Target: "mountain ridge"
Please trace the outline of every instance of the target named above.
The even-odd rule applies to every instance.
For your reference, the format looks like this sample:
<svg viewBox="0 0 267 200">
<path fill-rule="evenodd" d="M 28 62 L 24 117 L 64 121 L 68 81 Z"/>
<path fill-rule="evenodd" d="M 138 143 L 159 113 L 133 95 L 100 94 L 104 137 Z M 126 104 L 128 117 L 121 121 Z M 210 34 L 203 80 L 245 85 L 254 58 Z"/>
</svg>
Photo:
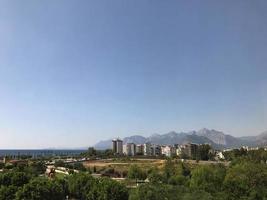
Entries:
<svg viewBox="0 0 267 200">
<path fill-rule="evenodd" d="M 200 144 L 205 143 L 210 144 L 214 148 L 219 149 L 234 148 L 238 148 L 244 146 L 248 146 L 252 147 L 259 146 L 263 146 L 267 145 L 267 131 L 263 132 L 260 134 L 255 136 L 237 137 L 232 136 L 223 132 L 212 129 L 203 128 L 197 131 L 181 132 L 170 131 L 170 132 L 163 134 L 153 134 L 150 136 L 146 137 L 139 135 L 135 135 L 126 137 L 122 139 L 124 144 L 132 142 L 138 144 L 143 144 L 147 142 L 163 145 L 183 144 L 188 142 Z M 111 148 L 112 143 L 112 139 L 107 140 L 103 140 L 95 144 L 94 147 L 97 149 L 104 149 Z"/>
</svg>

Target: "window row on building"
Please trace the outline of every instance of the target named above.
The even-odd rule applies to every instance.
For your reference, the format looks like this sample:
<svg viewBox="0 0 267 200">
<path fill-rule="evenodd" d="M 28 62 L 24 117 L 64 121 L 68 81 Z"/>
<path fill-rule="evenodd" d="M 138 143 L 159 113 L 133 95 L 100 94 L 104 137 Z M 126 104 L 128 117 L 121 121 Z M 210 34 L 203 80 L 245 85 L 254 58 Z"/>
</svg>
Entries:
<svg viewBox="0 0 267 200">
<path fill-rule="evenodd" d="M 122 155 L 133 156 L 137 155 L 152 156 L 157 156 L 164 155 L 170 157 L 175 155 L 179 156 L 183 154 L 187 155 L 189 157 L 193 157 L 197 152 L 198 148 L 198 144 L 189 143 L 184 145 L 161 145 L 148 143 L 142 144 L 129 143 L 123 144 L 123 141 L 119 139 L 115 139 L 112 141 L 113 145 L 113 151 L 115 155 Z"/>
</svg>

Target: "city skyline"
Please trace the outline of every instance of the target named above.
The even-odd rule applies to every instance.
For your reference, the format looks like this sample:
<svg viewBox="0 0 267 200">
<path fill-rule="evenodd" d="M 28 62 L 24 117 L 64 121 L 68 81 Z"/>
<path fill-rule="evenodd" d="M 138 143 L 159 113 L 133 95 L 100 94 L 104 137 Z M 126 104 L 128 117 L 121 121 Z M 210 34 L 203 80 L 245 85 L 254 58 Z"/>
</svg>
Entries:
<svg viewBox="0 0 267 200">
<path fill-rule="evenodd" d="M 196 130 L 203 128 L 216 129 L 235 136 L 257 135 L 267 130 L 267 30 L 266 1 L 232 1 L 217 2 L 205 0 L 200 2 L 178 1 L 165 2 L 161 1 L 85 1 L 9 1 L 5 0 L 0 3 L 0 149 L 13 148 L 70 148 L 91 146 L 103 139 L 136 135 L 148 136 L 154 133 L 166 133 L 173 130 L 178 132 Z"/>
</svg>

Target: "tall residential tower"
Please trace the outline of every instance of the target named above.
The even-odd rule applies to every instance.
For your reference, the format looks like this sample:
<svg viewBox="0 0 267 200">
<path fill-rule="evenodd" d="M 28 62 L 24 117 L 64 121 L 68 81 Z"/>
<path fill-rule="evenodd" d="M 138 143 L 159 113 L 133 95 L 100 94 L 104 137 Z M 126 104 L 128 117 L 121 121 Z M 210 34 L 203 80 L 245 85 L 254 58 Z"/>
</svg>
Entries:
<svg viewBox="0 0 267 200">
<path fill-rule="evenodd" d="M 113 146 L 113 153 L 118 155 L 122 155 L 123 153 L 123 141 L 117 138 L 118 139 L 114 139 L 112 140 Z"/>
</svg>

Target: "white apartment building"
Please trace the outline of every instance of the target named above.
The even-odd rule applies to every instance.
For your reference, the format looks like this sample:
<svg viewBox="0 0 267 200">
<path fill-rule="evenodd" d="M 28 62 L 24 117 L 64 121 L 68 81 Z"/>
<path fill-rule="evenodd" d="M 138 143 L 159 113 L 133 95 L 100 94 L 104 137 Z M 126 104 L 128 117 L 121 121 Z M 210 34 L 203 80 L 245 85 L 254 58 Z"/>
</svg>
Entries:
<svg viewBox="0 0 267 200">
<path fill-rule="evenodd" d="M 124 145 L 123 146 L 123 154 L 128 156 L 132 156 L 136 155 L 136 145 L 133 143 L 128 143 Z"/>
<path fill-rule="evenodd" d="M 161 154 L 167 156 L 168 157 L 172 157 L 170 156 L 176 155 L 176 148 L 172 146 L 162 146 L 161 149 Z"/>
<path fill-rule="evenodd" d="M 151 156 L 152 155 L 151 148 L 151 143 L 145 143 L 144 146 L 144 155 L 147 156 Z"/>
</svg>

